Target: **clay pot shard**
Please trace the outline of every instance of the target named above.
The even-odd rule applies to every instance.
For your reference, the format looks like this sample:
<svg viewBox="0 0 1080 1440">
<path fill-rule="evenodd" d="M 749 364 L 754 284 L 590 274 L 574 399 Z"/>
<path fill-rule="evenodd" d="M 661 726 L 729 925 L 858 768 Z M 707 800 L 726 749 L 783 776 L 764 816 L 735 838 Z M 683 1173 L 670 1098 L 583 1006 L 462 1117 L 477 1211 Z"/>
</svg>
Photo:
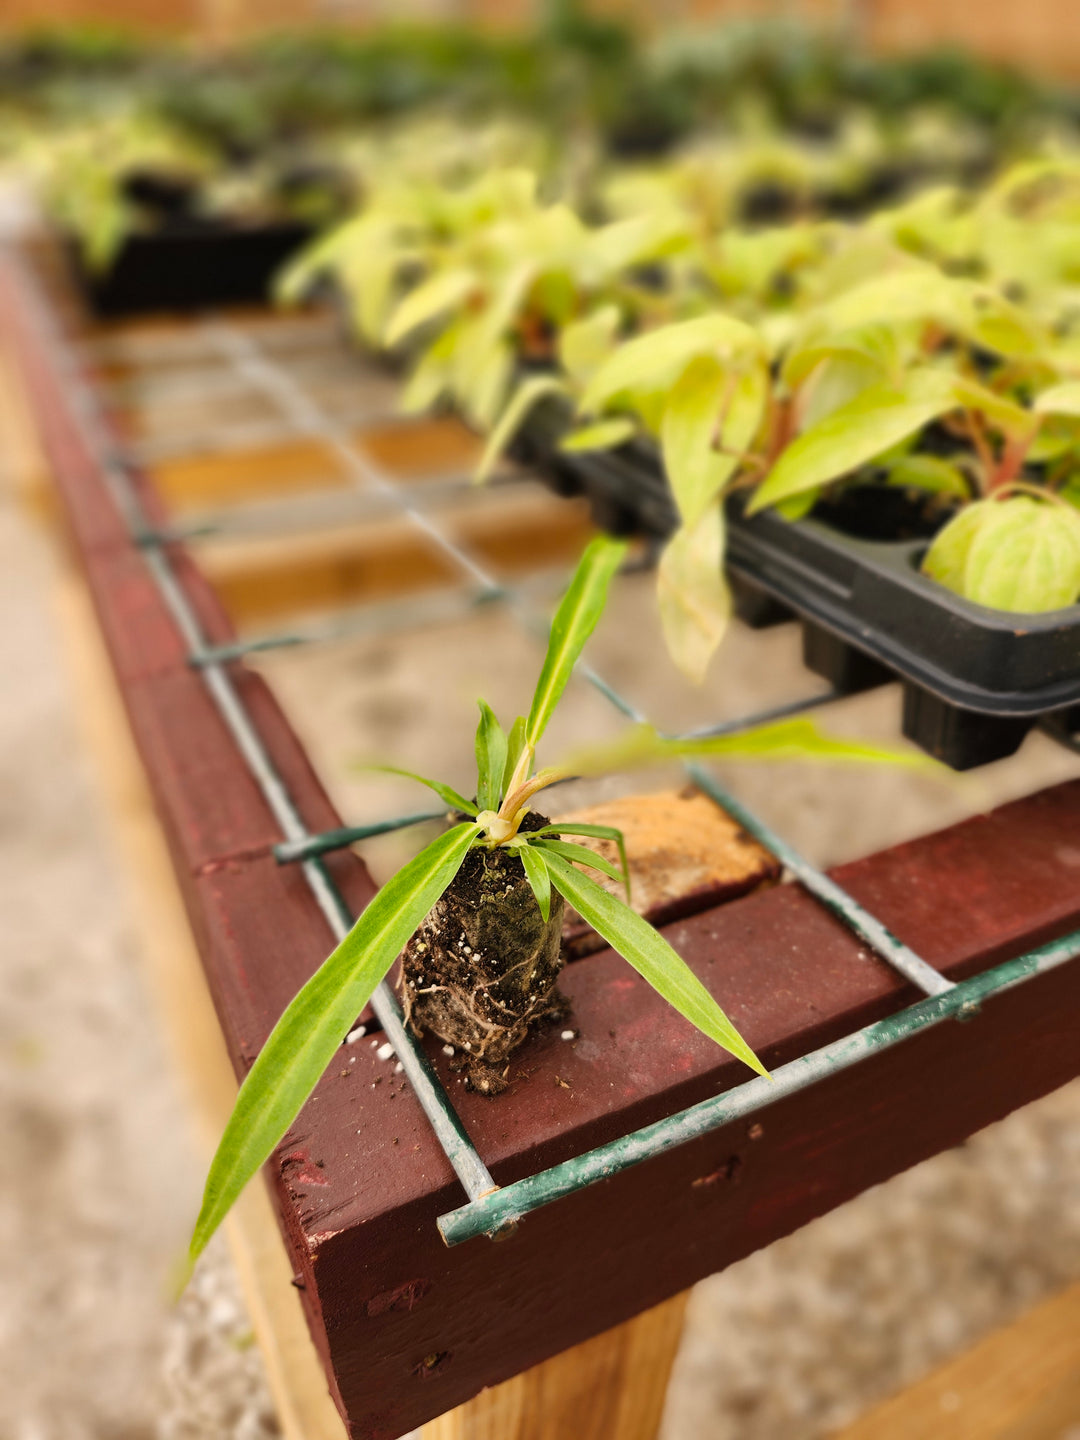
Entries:
<svg viewBox="0 0 1080 1440">
<path fill-rule="evenodd" d="M 417 1035 L 430 1032 L 455 1048 L 455 1067 L 465 1069 L 467 1087 L 492 1096 L 508 1086 L 510 1054 L 536 1026 L 565 1016 L 569 1005 L 555 987 L 563 962 L 560 951 L 564 901 L 553 889 L 549 920 L 544 921 L 519 858 L 507 849 L 471 849 L 455 879 L 419 927 L 402 954 L 401 994 L 406 1020 Z M 533 831 L 548 823 L 542 816 L 530 814 L 520 829 Z"/>
</svg>

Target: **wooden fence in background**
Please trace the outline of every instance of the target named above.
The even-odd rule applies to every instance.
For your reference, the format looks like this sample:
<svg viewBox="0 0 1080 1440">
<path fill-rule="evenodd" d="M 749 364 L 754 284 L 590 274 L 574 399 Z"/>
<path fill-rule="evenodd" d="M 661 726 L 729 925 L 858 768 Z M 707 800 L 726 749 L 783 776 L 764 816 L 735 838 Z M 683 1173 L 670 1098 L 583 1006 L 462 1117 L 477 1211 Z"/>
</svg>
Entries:
<svg viewBox="0 0 1080 1440">
<path fill-rule="evenodd" d="M 597 12 L 630 13 L 653 30 L 732 17 L 769 17 L 801 18 L 838 27 L 881 51 L 893 51 L 947 43 L 1049 74 L 1080 78 L 1080 3 L 1076 0 L 982 0 L 975 6 L 968 0 L 593 0 Z M 285 25 L 324 24 L 366 25 L 389 19 L 454 19 L 501 26 L 525 22 L 542 6 L 544 0 L 4 0 L 0 7 L 0 28 L 93 21 L 194 35 L 213 44 L 255 31 Z"/>
</svg>

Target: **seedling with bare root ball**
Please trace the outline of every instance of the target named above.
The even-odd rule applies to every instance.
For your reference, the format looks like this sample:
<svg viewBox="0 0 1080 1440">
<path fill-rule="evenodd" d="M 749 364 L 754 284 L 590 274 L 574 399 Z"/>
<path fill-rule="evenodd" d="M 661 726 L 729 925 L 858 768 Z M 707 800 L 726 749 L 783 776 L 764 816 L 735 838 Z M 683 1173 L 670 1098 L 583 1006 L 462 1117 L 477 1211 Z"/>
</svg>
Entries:
<svg viewBox="0 0 1080 1440">
<path fill-rule="evenodd" d="M 536 751 L 585 644 L 601 616 L 611 580 L 625 556 L 626 542 L 601 537 L 589 544 L 556 614 L 531 708 L 506 731 L 483 700 L 476 737 L 477 791 L 472 801 L 444 783 L 413 775 L 444 799 L 456 823 L 422 849 L 375 895 L 352 929 L 283 1013 L 245 1080 L 211 1167 L 190 1250 L 192 1264 L 251 1177 L 274 1151 L 375 989 L 401 955 L 404 1011 L 415 1032 L 431 1031 L 453 1047 L 472 1087 L 493 1095 L 507 1084 L 508 1056 L 536 1026 L 565 1015 L 568 1006 L 557 991 L 563 906 L 566 901 L 676 1010 L 723 1048 L 760 1074 L 765 1069 L 709 992 L 662 935 L 625 903 L 578 867 L 601 872 L 630 886 L 621 833 L 607 826 L 549 822 L 532 808 L 540 792 L 560 780 L 694 755 L 752 759 L 815 758 L 928 765 L 920 756 L 831 738 L 806 720 L 785 721 L 738 735 L 692 740 L 665 738 L 648 726 L 635 726 L 613 743 L 580 751 L 558 765 L 535 770 Z M 617 843 L 622 863 L 617 867 L 567 836 L 609 838 Z"/>
</svg>

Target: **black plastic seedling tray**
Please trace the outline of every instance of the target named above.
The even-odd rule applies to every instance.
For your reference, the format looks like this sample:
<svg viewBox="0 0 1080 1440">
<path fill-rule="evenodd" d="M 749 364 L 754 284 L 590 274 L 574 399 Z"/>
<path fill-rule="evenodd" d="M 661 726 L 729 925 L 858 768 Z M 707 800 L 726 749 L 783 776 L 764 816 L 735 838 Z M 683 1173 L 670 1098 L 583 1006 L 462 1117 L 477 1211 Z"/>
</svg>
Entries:
<svg viewBox="0 0 1080 1440">
<path fill-rule="evenodd" d="M 927 538 L 890 541 L 856 538 L 813 516 L 791 524 L 771 511 L 748 518 L 734 505 L 729 518 L 728 564 L 739 590 L 740 612 L 752 623 L 770 619 L 752 610 L 764 600 L 790 608 L 806 621 L 804 651 L 807 665 L 843 691 L 856 691 L 900 676 L 904 687 L 904 734 L 956 769 L 966 769 L 1013 753 L 1034 723 L 1054 714 L 1059 719 L 1080 703 L 1080 605 L 1042 614 L 1022 615 L 985 608 L 951 593 L 918 571 Z"/>
<path fill-rule="evenodd" d="M 188 311 L 212 306 L 264 303 L 268 297 L 274 272 L 314 233 L 308 224 L 292 221 L 246 225 L 177 220 L 154 230 L 128 236 L 110 268 L 101 274 L 86 269 L 75 245 L 71 247 L 80 284 L 94 313 L 106 317 L 161 311 Z"/>
<path fill-rule="evenodd" d="M 911 503 L 904 492 L 875 485 L 872 502 L 859 513 L 859 492 L 802 520 L 789 523 L 771 510 L 748 518 L 739 499 L 729 507 L 728 566 L 740 618 L 757 628 L 797 617 L 803 622 L 804 663 L 842 693 L 853 693 L 899 679 L 903 687 L 903 729 L 906 736 L 955 770 L 969 769 L 1012 754 L 1037 722 L 1063 736 L 1074 734 L 1080 720 L 1080 604 L 1045 614 L 1021 615 L 987 609 L 956 596 L 918 571 L 931 535 L 948 517 L 948 511 Z M 677 526 L 677 512 L 656 453 L 633 443 L 605 453 L 570 455 L 557 451 L 558 438 L 568 426 L 565 408 L 557 401 L 537 406 L 514 451 L 517 457 L 535 467 L 559 493 L 586 495 L 597 524 L 616 533 L 641 533 L 660 542 Z"/>
</svg>

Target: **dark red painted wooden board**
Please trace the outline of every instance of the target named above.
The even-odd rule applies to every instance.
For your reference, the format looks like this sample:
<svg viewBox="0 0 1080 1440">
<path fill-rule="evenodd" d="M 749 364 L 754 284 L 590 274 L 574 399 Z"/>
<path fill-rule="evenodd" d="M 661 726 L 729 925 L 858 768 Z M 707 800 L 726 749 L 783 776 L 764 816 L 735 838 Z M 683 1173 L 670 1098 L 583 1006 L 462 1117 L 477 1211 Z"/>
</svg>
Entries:
<svg viewBox="0 0 1080 1440">
<path fill-rule="evenodd" d="M 736 1124 L 538 1212 L 500 1245 L 478 1240 L 448 1252 L 437 1235 L 435 1217 L 464 1198 L 413 1097 L 366 1039 L 340 1052 L 279 1153 L 271 1177 L 314 1335 L 355 1436 L 389 1440 L 494 1383 L 659 1301 L 1075 1075 L 1080 1068 L 1075 1019 L 1080 1001 L 1080 965 L 1074 963 L 985 1005 L 977 1020 L 938 1027 Z M 82 455 L 65 416 L 67 400 L 15 301 L 8 274 L 0 273 L 0 302 L 19 322 L 34 395 L 59 466 L 70 517 L 176 862 L 234 1063 L 243 1072 L 286 1000 L 326 952 L 328 932 L 297 871 L 276 866 L 267 851 L 277 832 L 200 683 L 184 666 L 170 623 L 116 525 L 91 456 Z M 446 1080 L 483 1155 L 503 1183 L 737 1083 L 746 1075 L 662 1004 L 610 951 L 572 966 L 565 981 L 579 1038 L 565 1043 L 555 1031 L 522 1047 L 512 1088 L 495 1102 L 465 1094 L 451 1075 Z M 841 881 L 926 957 L 957 978 L 1080 925 L 1080 782 L 1075 782 L 838 871 Z M 803 891 L 785 886 L 670 926 L 666 931 L 769 1063 L 777 1064 L 893 1010 L 915 996 Z M 272 698 L 254 677 L 239 680 L 273 755 L 313 827 L 337 819 Z M 348 854 L 334 859 L 336 875 L 354 905 L 362 905 L 371 888 L 360 862 Z M 225 623 L 200 577 L 188 570 L 184 584 L 220 640 Z"/>
</svg>

